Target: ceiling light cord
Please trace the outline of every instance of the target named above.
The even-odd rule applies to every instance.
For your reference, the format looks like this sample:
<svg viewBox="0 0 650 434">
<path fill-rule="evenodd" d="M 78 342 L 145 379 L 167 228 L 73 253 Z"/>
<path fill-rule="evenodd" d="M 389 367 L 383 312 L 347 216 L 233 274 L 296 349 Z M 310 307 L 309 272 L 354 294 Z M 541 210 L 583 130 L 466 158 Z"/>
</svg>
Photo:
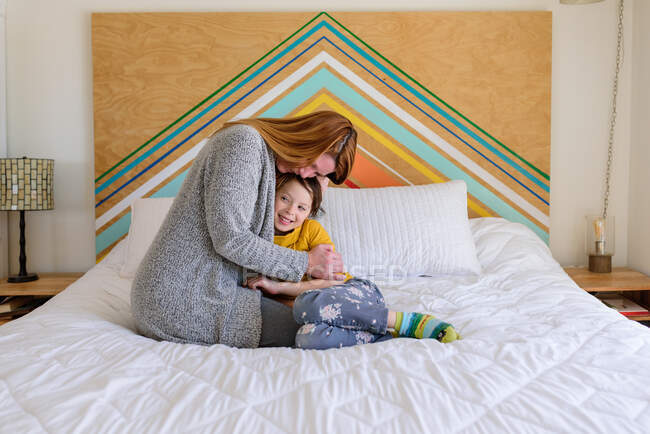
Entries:
<svg viewBox="0 0 650 434">
<path fill-rule="evenodd" d="M 622 56 L 623 40 L 623 22 L 624 0 L 618 0 L 618 24 L 617 47 L 616 63 L 612 95 L 612 109 L 610 119 L 607 164 L 606 168 L 605 189 L 603 208 L 603 218 L 606 219 L 608 210 L 610 189 L 610 182 L 613 157 L 613 146 L 617 112 L 617 101 L 619 74 L 623 60 Z"/>
</svg>

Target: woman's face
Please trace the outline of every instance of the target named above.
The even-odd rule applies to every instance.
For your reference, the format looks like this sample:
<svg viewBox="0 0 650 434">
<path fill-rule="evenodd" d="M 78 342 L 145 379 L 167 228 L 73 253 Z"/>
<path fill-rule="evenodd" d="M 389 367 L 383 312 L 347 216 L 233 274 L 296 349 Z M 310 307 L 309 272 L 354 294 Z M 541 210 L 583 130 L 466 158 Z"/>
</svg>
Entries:
<svg viewBox="0 0 650 434">
<path fill-rule="evenodd" d="M 308 178 L 318 176 L 325 176 L 331 173 L 333 173 L 336 167 L 336 162 L 334 156 L 328 153 L 325 153 L 318 158 L 313 164 L 307 167 L 295 168 L 290 167 L 286 162 L 278 158 L 276 164 L 278 171 L 282 173 L 294 173 L 304 178 Z"/>
</svg>

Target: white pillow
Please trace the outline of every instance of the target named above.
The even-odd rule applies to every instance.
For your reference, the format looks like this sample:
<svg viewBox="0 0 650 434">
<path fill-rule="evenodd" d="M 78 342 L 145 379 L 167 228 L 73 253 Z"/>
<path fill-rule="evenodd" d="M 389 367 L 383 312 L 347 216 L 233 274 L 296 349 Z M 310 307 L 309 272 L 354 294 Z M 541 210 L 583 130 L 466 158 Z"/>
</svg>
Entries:
<svg viewBox="0 0 650 434">
<path fill-rule="evenodd" d="M 467 216 L 467 200 L 466 185 L 462 180 L 450 182 L 416 186 L 356 189 L 330 188 L 325 193 L 322 206 L 326 212 L 319 220 L 330 235 L 338 251 L 342 254 L 347 271 L 354 276 L 362 277 L 393 276 L 421 274 L 477 274 L 481 272 Z M 126 258 L 119 275 L 125 278 L 133 278 L 140 263 L 154 239 L 175 198 L 140 198 L 131 204 L 131 222 L 126 250 Z"/>
<path fill-rule="evenodd" d="M 322 207 L 325 213 L 319 220 L 330 235 L 337 249 L 342 255 L 346 269 L 352 276 L 390 279 L 397 276 L 444 274 L 480 274 L 481 270 L 469 224 L 467 212 L 467 189 L 464 181 L 449 181 L 451 182 L 414 186 L 356 189 L 330 188 L 325 192 Z"/>
<path fill-rule="evenodd" d="M 124 278 L 132 278 L 134 277 L 139 265 L 153 241 L 169 210 L 175 198 L 144 198 L 136 199 L 131 205 L 131 221 L 128 235 L 128 239 L 125 262 L 120 271 L 120 276 Z"/>
</svg>

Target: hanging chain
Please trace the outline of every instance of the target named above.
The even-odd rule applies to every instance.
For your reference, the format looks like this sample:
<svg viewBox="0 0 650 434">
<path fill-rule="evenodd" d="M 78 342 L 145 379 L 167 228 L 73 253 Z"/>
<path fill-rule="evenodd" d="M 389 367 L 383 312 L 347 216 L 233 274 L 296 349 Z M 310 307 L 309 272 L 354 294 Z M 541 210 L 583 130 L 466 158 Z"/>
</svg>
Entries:
<svg viewBox="0 0 650 434">
<path fill-rule="evenodd" d="M 613 145 L 617 111 L 617 99 L 619 75 L 622 61 L 623 20 L 624 0 L 618 0 L 618 24 L 617 47 L 616 63 L 612 97 L 612 109 L 610 121 L 608 148 L 608 154 L 606 172 L 605 189 L 603 211 L 603 218 L 606 218 L 608 209 L 609 201 L 610 187 L 611 169 L 613 158 Z"/>
</svg>

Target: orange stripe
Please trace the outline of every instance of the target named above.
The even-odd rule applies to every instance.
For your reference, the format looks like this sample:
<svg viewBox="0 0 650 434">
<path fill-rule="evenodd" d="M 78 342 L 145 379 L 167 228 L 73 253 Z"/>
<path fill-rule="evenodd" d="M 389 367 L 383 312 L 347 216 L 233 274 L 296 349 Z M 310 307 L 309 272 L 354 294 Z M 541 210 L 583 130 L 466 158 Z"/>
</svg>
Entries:
<svg viewBox="0 0 650 434">
<path fill-rule="evenodd" d="M 351 175 L 360 181 L 367 187 L 401 186 L 405 185 L 402 180 L 398 180 L 391 176 L 382 169 L 378 167 L 361 154 L 361 152 L 357 152 L 355 156 L 355 160 Z"/>
</svg>

